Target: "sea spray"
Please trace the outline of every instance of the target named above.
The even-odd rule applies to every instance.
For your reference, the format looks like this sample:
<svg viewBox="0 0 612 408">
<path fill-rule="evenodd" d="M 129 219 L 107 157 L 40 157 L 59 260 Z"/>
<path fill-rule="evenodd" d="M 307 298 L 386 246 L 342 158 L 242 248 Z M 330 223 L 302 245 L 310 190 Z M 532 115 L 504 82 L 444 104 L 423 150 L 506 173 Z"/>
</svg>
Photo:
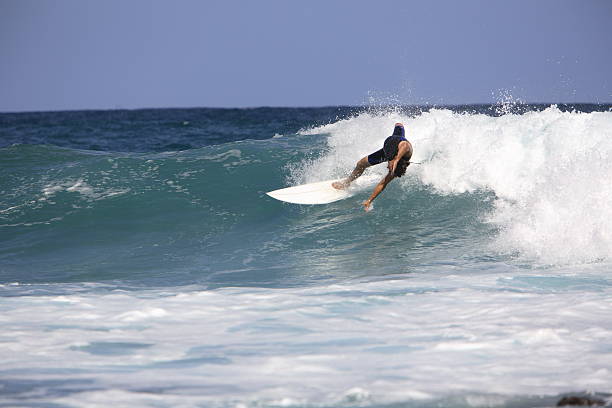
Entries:
<svg viewBox="0 0 612 408">
<path fill-rule="evenodd" d="M 482 218 L 499 229 L 494 247 L 505 253 L 517 253 L 541 263 L 557 264 L 589 262 L 612 257 L 612 169 L 609 158 L 612 154 L 612 115 L 607 112 L 563 112 L 554 105 L 542 111 L 533 111 L 522 114 L 505 113 L 499 117 L 476 113 L 458 113 L 445 109 L 435 109 L 413 116 L 403 116 L 397 113 L 374 115 L 367 113 L 315 129 L 306 133 L 327 133 L 329 151 L 303 171 L 305 181 L 347 174 L 358 159 L 378 149 L 396 121 L 404 121 L 408 137 L 414 147 L 414 160 L 424 162 L 419 166 L 410 166 L 408 176 L 398 182 L 407 186 L 415 180 L 442 195 L 488 191 L 496 195 L 495 206 Z M 377 166 L 368 171 L 380 178 L 386 170 L 385 166 Z"/>
</svg>

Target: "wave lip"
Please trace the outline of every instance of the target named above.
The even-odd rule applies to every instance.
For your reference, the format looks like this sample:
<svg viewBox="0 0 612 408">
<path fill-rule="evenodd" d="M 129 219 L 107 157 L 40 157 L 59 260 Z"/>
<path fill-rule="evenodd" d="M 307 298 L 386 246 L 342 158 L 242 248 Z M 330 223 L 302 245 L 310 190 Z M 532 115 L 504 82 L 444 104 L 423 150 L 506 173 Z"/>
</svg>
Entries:
<svg viewBox="0 0 612 408">
<path fill-rule="evenodd" d="M 496 197 L 494 209 L 483 218 L 498 229 L 494 249 L 503 253 L 517 254 L 540 263 L 553 264 L 582 263 L 612 259 L 612 160 L 612 112 L 570 112 L 551 106 L 541 111 L 530 111 L 520 114 L 509 113 L 496 116 L 474 113 L 457 113 L 447 109 L 435 109 L 410 116 L 397 112 L 377 114 L 366 113 L 321 127 L 309 130 L 307 134 L 328 133 L 328 153 L 300 169 L 303 181 L 312 181 L 331 175 L 337 177 L 350 171 L 356 160 L 377 149 L 395 121 L 402 121 L 406 126 L 407 136 L 414 145 L 414 161 L 424 163 L 410 168 L 408 177 L 401 181 L 408 197 L 411 183 L 417 182 L 430 187 L 440 195 L 455 195 L 480 191 L 491 191 Z M 372 174 L 382 177 L 384 168 L 370 170 Z"/>
</svg>

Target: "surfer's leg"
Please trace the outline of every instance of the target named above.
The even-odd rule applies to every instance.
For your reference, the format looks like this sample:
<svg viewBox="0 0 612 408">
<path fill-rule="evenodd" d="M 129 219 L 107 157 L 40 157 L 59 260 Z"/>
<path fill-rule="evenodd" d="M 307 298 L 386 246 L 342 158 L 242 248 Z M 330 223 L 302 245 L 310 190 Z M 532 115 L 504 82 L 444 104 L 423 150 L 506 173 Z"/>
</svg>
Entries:
<svg viewBox="0 0 612 408">
<path fill-rule="evenodd" d="M 344 189 L 348 188 L 351 183 L 356 179 L 362 175 L 366 168 L 370 167 L 372 165 L 368 159 L 369 155 L 361 159 L 357 162 L 356 166 L 350 175 L 344 180 L 337 182 L 332 183 L 332 186 L 337 189 Z"/>
<path fill-rule="evenodd" d="M 364 157 L 358 161 L 355 168 L 351 174 L 348 178 L 348 182 L 350 183 L 362 175 L 366 168 L 370 167 L 372 164 L 368 161 L 368 157 Z"/>
</svg>

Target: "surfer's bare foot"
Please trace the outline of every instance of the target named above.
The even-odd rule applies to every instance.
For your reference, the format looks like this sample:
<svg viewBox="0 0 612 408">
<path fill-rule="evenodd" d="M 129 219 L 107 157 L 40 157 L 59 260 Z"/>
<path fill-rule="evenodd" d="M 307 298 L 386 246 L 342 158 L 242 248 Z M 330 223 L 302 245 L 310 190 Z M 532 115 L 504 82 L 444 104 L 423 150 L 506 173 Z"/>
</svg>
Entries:
<svg viewBox="0 0 612 408">
<path fill-rule="evenodd" d="M 339 190 L 343 190 L 347 188 L 348 187 L 350 183 L 349 183 L 345 180 L 343 181 L 337 181 L 332 183 L 332 186 L 337 189 Z"/>
</svg>

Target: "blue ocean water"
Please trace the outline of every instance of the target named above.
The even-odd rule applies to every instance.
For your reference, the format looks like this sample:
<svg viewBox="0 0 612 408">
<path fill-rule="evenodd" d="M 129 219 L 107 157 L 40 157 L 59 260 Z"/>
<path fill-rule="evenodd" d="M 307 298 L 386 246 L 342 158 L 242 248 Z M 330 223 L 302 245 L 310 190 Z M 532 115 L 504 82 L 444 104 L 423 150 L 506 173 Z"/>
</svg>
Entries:
<svg viewBox="0 0 612 408">
<path fill-rule="evenodd" d="M 550 407 L 567 393 L 587 393 L 608 401 L 612 380 L 612 105 L 527 105 L 521 104 L 442 107 L 178 109 L 21 113 L 0 113 L 0 406 L 89 407 L 96 406 L 337 407 L 357 406 L 456 407 L 471 406 Z M 367 214 L 360 205 L 384 173 L 385 166 L 372 167 L 356 182 L 358 193 L 349 199 L 324 206 L 298 206 L 272 200 L 265 192 L 288 186 L 346 176 L 358 159 L 378 149 L 397 121 L 403 121 L 415 150 L 406 176 L 392 182 Z"/>
</svg>

